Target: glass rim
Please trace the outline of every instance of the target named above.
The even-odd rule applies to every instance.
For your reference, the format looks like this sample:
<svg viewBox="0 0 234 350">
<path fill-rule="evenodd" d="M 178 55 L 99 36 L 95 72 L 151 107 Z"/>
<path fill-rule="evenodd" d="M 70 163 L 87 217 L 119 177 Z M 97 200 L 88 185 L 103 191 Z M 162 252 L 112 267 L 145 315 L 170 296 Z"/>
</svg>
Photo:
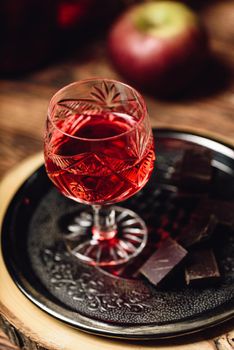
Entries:
<svg viewBox="0 0 234 350">
<path fill-rule="evenodd" d="M 132 132 L 137 129 L 144 119 L 148 114 L 146 104 L 142 95 L 134 88 L 126 83 L 113 79 L 104 78 L 98 77 L 93 78 L 82 79 L 66 85 L 57 91 L 51 98 L 49 103 L 47 117 L 49 120 L 58 131 L 67 136 L 78 140 L 93 142 L 102 141 L 106 141 L 118 138 L 126 135 L 131 133 Z M 86 138 L 72 135 L 63 131 L 56 125 L 51 117 L 52 111 L 51 113 L 52 108 L 55 104 L 55 101 L 58 95 L 60 94 L 68 88 L 69 88 L 76 85 L 81 85 L 81 84 L 90 82 L 92 81 L 98 81 L 102 82 L 103 81 L 116 83 L 121 85 L 125 87 L 130 90 L 132 90 L 139 100 L 142 107 L 143 111 L 142 115 L 135 125 L 128 130 L 117 135 L 112 136 L 103 138 Z"/>
</svg>

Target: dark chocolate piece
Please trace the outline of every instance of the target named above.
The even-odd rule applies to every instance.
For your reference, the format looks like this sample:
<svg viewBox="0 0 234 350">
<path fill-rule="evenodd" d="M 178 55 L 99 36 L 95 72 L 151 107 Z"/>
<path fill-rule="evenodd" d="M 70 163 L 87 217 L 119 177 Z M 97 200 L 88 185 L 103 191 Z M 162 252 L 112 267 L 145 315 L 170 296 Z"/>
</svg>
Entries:
<svg viewBox="0 0 234 350">
<path fill-rule="evenodd" d="M 185 279 L 187 285 L 196 286 L 208 286 L 218 281 L 220 277 L 219 269 L 213 252 L 211 249 L 204 249 L 202 250 L 198 250 L 190 252 L 185 270 Z"/>
<path fill-rule="evenodd" d="M 192 217 L 189 222 L 188 225 L 183 228 L 177 239 L 177 241 L 181 244 L 186 248 L 198 243 L 200 243 L 207 240 L 211 237 L 215 230 L 217 226 L 218 221 L 214 215 L 210 215 L 206 216 Z"/>
<path fill-rule="evenodd" d="M 210 185 L 212 177 L 212 168 L 211 164 L 212 158 L 212 154 L 210 150 L 196 147 L 194 147 L 185 151 L 181 164 L 179 172 L 179 187 L 182 191 L 185 190 L 191 192 L 203 191 L 207 191 L 207 187 Z"/>
<path fill-rule="evenodd" d="M 141 268 L 140 271 L 149 281 L 155 285 L 157 285 L 177 266 L 183 259 L 187 255 L 187 251 L 174 240 L 170 238 L 166 238 L 168 239 L 163 240 L 160 245 L 156 252 L 151 256 Z"/>
<path fill-rule="evenodd" d="M 200 203 L 195 211 L 194 210 L 193 217 L 196 218 L 201 216 L 205 216 L 214 215 L 219 223 L 227 226 L 234 227 L 234 202 L 231 202 L 219 200 L 209 199 L 207 198 L 202 200 L 201 199 Z"/>
</svg>

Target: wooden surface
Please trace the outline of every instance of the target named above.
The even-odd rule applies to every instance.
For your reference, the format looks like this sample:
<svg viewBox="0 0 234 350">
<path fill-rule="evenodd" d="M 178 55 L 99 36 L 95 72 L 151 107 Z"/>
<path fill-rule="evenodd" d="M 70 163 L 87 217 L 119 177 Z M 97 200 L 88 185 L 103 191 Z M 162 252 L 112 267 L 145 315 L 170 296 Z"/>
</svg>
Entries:
<svg viewBox="0 0 234 350">
<path fill-rule="evenodd" d="M 229 143 L 234 143 L 234 1 L 227 0 L 211 1 L 196 1 L 202 4 L 197 7 L 209 33 L 212 58 L 205 74 L 197 80 L 187 93 L 179 98 L 168 100 L 160 100 L 153 96 L 145 96 L 153 127 L 173 127 L 185 130 L 191 130 L 202 134 L 209 135 Z M 105 40 L 101 38 L 98 42 L 90 43 L 81 49 L 74 50 L 73 56 L 59 63 L 55 63 L 42 69 L 26 75 L 20 79 L 0 80 L 0 177 L 4 176 L 13 166 L 20 164 L 22 160 L 42 149 L 43 132 L 49 99 L 58 89 L 66 84 L 79 79 L 95 76 L 122 79 L 113 69 L 106 53 Z M 1 313 L 21 332 L 34 341 L 38 340 L 38 332 L 42 330 L 37 322 L 41 316 L 47 326 L 53 324 L 54 331 L 50 330 L 51 340 L 49 333 L 45 333 L 47 337 L 44 346 L 50 348 L 55 348 L 56 336 L 61 332 L 64 336 L 64 343 L 56 349 L 80 349 L 72 346 L 69 336 L 81 343 L 80 348 L 86 344 L 88 349 L 117 349 L 126 348 L 143 349 L 143 345 L 138 343 L 136 345 L 104 339 L 99 344 L 99 339 L 70 329 L 64 330 L 60 323 L 48 317 L 26 300 L 10 281 L 9 293 L 15 293 L 17 299 L 26 304 L 30 312 L 35 312 L 35 326 L 33 326 L 28 315 L 22 308 L 18 308 L 17 315 L 10 314 L 1 308 Z M 212 335 L 207 335 L 206 339 L 220 337 L 214 341 L 204 341 L 195 337 L 187 338 L 182 343 L 173 345 L 173 349 L 199 349 L 203 350 L 222 349 L 229 350 L 233 348 L 232 337 L 225 328 L 224 332 L 225 336 L 221 337 L 222 331 L 218 326 Z M 3 214 L 4 207 L 2 199 L 6 202 L 17 179 L 9 177 L 9 191 L 2 193 L 0 205 Z M 162 345 L 148 343 L 147 348 L 156 349 L 172 349 L 169 342 Z M 0 332 L 0 350 L 7 349 L 6 340 Z M 0 275 L 1 290 L 2 292 L 2 280 Z M 25 175 L 27 171 L 21 168 Z M 3 297 L 0 293 L 0 303 Z"/>
</svg>

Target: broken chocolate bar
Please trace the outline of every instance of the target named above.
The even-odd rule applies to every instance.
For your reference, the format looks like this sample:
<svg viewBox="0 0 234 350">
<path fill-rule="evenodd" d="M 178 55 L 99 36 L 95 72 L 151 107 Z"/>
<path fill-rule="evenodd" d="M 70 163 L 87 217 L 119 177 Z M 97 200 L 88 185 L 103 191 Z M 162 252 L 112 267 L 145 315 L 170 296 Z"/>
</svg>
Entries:
<svg viewBox="0 0 234 350">
<path fill-rule="evenodd" d="M 187 251 L 174 240 L 170 238 L 166 238 L 168 239 L 163 240 L 160 245 L 156 252 L 151 256 L 141 268 L 140 271 L 152 284 L 157 285 L 180 263 L 187 254 Z"/>
<path fill-rule="evenodd" d="M 197 208 L 193 213 L 193 217 L 196 218 L 200 216 L 207 216 L 214 215 L 219 223 L 227 226 L 234 227 L 234 202 L 230 202 L 226 201 L 211 199 L 206 198 L 201 200 Z"/>
<path fill-rule="evenodd" d="M 180 244 L 186 248 L 187 248 L 195 244 L 200 243 L 207 240 L 211 237 L 214 232 L 218 222 L 215 216 L 213 215 L 207 215 L 209 216 L 204 216 L 192 217 L 189 222 L 182 230 L 177 239 L 177 240 Z"/>
<path fill-rule="evenodd" d="M 208 286 L 218 281 L 220 277 L 218 266 L 214 255 L 212 249 L 204 249 L 202 250 L 197 250 L 190 253 L 188 259 L 187 265 L 185 269 L 185 276 L 186 284 L 192 286 Z"/>
<path fill-rule="evenodd" d="M 179 187 L 182 191 L 185 190 L 191 192 L 203 191 L 201 192 L 207 191 L 207 187 L 210 185 L 212 177 L 212 168 L 211 164 L 212 158 L 212 154 L 210 150 L 196 147 L 186 150 L 182 159 L 181 165 L 179 171 Z"/>
</svg>

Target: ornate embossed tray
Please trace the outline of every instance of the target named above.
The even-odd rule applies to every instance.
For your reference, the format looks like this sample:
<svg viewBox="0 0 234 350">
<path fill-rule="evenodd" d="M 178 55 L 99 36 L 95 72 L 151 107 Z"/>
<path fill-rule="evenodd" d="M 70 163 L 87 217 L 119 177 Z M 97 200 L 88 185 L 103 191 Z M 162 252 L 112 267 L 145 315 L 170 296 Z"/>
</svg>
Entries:
<svg viewBox="0 0 234 350">
<path fill-rule="evenodd" d="M 132 338 L 154 338 L 173 337 L 190 332 L 194 332 L 219 323 L 234 316 L 234 231 L 223 229 L 222 238 L 214 247 L 222 277 L 221 282 L 213 287 L 194 288 L 186 286 L 178 277 L 162 288 L 156 288 L 141 277 L 134 277 L 134 265 L 130 266 L 130 272 L 124 273 L 119 270 L 109 271 L 83 265 L 67 253 L 64 242 L 64 226 L 69 218 L 83 206 L 60 195 L 48 179 L 43 166 L 32 174 L 16 193 L 8 209 L 3 223 L 2 236 L 2 246 L 5 262 L 14 281 L 25 295 L 34 303 L 49 314 L 70 325 L 91 333 L 113 337 Z M 196 135 L 180 132 L 160 130 L 154 131 L 157 155 L 156 171 L 144 189 L 121 205 L 138 212 L 146 222 L 150 233 L 149 244 L 154 241 L 154 237 L 160 231 L 163 217 L 168 217 L 167 229 L 173 232 L 174 223 L 183 226 L 190 211 L 198 199 L 199 196 L 178 198 L 177 189 L 171 178 L 171 173 L 181 159 L 184 150 L 194 145 L 210 149 L 212 153 L 213 181 L 209 191 L 213 198 L 234 200 L 234 153 L 233 149 L 215 141 Z"/>
</svg>

